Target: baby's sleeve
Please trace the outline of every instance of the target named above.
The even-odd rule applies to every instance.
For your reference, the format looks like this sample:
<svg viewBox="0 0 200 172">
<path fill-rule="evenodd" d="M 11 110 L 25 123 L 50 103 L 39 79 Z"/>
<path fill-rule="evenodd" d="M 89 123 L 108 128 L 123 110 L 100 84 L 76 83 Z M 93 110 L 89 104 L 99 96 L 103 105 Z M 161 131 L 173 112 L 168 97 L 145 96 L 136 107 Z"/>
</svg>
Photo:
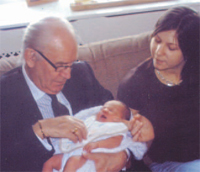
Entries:
<svg viewBox="0 0 200 172">
<path fill-rule="evenodd" d="M 128 148 L 133 154 L 136 160 L 141 160 L 146 152 L 147 152 L 148 148 L 147 149 L 147 144 L 144 142 L 133 142 L 132 140 L 132 144 L 129 145 Z"/>
</svg>

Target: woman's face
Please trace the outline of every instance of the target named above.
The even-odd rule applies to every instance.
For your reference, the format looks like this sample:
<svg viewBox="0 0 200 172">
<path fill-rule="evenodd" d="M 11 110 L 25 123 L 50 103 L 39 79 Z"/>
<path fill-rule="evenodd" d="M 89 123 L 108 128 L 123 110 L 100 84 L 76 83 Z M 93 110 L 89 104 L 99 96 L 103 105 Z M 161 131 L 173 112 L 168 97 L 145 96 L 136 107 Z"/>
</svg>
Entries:
<svg viewBox="0 0 200 172">
<path fill-rule="evenodd" d="M 176 35 L 176 31 L 174 30 L 169 30 L 171 31 L 166 31 L 160 32 L 151 39 L 150 50 L 151 50 L 151 54 L 153 58 L 153 62 L 154 66 L 157 70 L 182 70 L 183 66 L 184 66 L 185 62 L 181 49 L 179 47 L 178 41 Z"/>
</svg>

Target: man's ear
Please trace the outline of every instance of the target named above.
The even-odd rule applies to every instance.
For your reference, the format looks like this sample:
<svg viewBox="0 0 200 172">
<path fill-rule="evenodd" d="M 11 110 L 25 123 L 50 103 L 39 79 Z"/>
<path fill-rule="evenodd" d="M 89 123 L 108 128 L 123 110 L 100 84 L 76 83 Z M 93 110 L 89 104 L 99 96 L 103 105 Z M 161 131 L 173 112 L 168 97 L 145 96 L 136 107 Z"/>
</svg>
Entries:
<svg viewBox="0 0 200 172">
<path fill-rule="evenodd" d="M 24 57 L 27 65 L 31 68 L 34 67 L 37 60 L 36 59 L 36 55 L 35 57 L 36 53 L 33 49 L 30 48 L 26 48 L 24 53 Z"/>
</svg>

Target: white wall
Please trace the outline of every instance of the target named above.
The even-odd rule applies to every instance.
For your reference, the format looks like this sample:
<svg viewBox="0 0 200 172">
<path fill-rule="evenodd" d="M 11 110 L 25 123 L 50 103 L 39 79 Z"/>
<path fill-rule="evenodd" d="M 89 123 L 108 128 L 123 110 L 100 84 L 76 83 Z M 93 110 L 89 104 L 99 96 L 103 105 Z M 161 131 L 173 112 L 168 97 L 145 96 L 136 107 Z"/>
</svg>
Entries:
<svg viewBox="0 0 200 172">
<path fill-rule="evenodd" d="M 154 25 L 159 17 L 163 12 L 164 11 L 160 11 L 158 12 L 153 12 L 137 14 L 124 15 L 120 16 L 106 17 L 102 17 L 89 19 L 79 20 L 72 23 L 75 29 L 77 34 L 80 38 L 80 42 L 84 44 L 87 43 L 103 40 L 121 37 L 124 36 L 132 35 L 145 32 L 152 30 L 153 30 Z"/>
<path fill-rule="evenodd" d="M 22 43 L 22 39 L 25 28 L 17 28 L 19 29 L 4 30 L 0 30 L 0 55 L 5 56 L 8 52 L 10 55 L 11 51 L 14 55 L 15 52 L 19 52 L 21 49 Z"/>
<path fill-rule="evenodd" d="M 141 33 L 153 30 L 155 24 L 158 19 L 167 9 L 163 9 L 161 8 L 160 10 L 152 11 L 141 13 L 137 13 L 133 14 L 108 17 L 89 18 L 75 21 L 73 22 L 72 23 L 80 40 L 80 42 L 84 44 L 92 42 L 121 37 L 124 36 L 132 35 Z M 200 2 L 199 4 L 191 5 L 189 6 L 195 9 L 200 13 Z"/>
<path fill-rule="evenodd" d="M 73 25 L 78 36 L 78 42 L 82 44 L 90 43 L 92 42 L 115 38 L 142 33 L 148 31 L 152 30 L 157 20 L 164 11 L 165 10 L 156 10 L 156 11 L 124 15 L 108 17 L 101 17 L 103 16 L 81 19 L 72 21 L 72 25 Z M 13 53 L 18 52 L 21 50 L 23 31 L 24 33 L 25 28 L 15 28 L 17 29 L 0 30 L 0 56 L 4 56 L 8 53 Z M 191 6 L 200 12 L 200 2 L 199 5 Z"/>
</svg>

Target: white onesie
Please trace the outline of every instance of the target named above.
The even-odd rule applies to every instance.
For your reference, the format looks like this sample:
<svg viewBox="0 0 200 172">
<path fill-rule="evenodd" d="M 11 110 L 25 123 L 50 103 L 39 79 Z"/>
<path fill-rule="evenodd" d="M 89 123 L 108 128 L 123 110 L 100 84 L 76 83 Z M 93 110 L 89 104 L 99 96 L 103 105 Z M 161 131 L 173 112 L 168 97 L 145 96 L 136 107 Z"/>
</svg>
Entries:
<svg viewBox="0 0 200 172">
<path fill-rule="evenodd" d="M 62 153 L 64 153 L 63 159 L 62 162 L 62 167 L 60 171 L 62 171 L 67 161 L 71 156 L 75 156 L 82 155 L 83 149 L 84 146 L 88 143 L 100 140 L 109 138 L 114 136 L 121 135 L 123 136 L 123 139 L 121 143 L 118 147 L 110 149 L 105 148 L 101 148 L 93 149 L 92 152 L 111 153 L 115 153 L 119 152 L 128 148 L 131 150 L 134 155 L 136 159 L 142 159 L 142 158 L 144 154 L 147 150 L 146 143 L 137 142 L 133 142 L 131 138 L 131 134 L 129 133 L 127 128 L 125 124 L 121 123 L 111 122 L 100 122 L 96 121 L 96 115 L 100 110 L 103 106 L 99 106 L 92 108 L 80 111 L 80 112 L 75 115 L 76 118 L 83 120 L 86 126 L 88 131 L 87 140 L 83 140 L 82 142 L 75 143 L 68 139 L 64 138 L 60 139 L 60 149 Z M 81 167 L 81 168 L 76 171 L 79 172 L 95 172 L 95 166 L 93 161 L 89 160 Z"/>
</svg>

